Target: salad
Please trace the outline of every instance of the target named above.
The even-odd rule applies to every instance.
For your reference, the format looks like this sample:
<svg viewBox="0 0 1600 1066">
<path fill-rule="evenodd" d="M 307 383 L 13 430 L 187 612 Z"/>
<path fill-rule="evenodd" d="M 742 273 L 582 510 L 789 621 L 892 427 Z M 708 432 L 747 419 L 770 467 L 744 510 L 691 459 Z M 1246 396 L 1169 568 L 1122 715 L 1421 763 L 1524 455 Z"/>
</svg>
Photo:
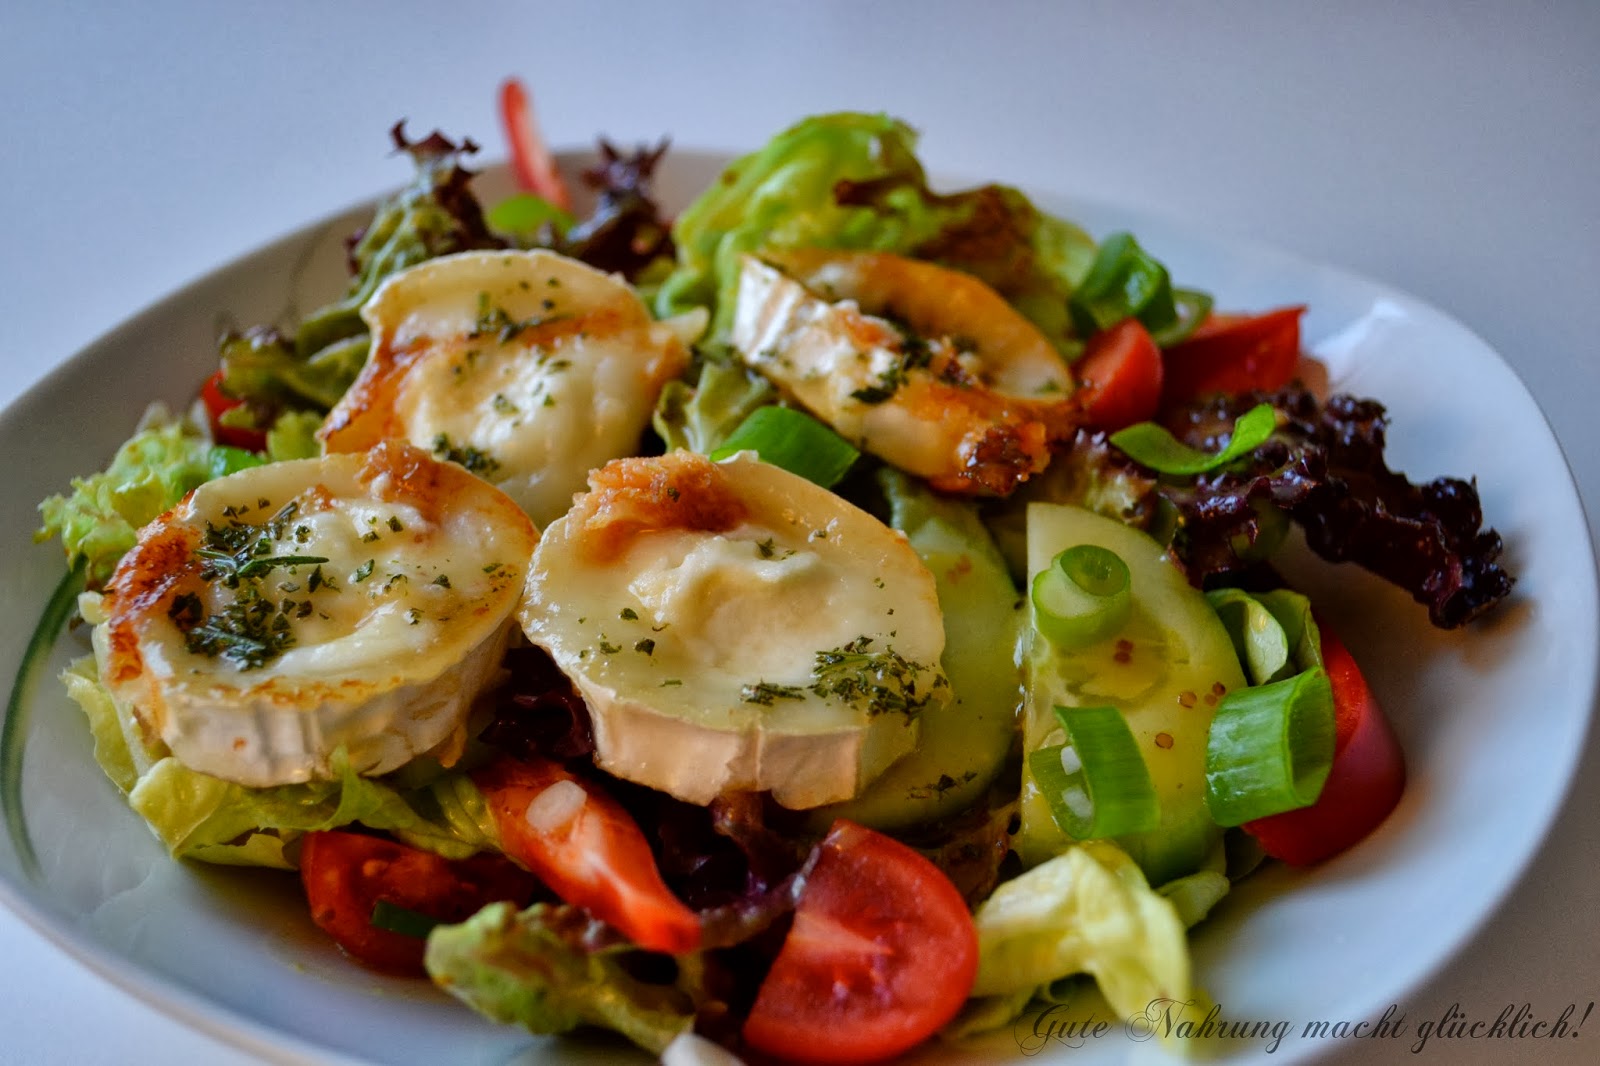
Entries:
<svg viewBox="0 0 1600 1066">
<path fill-rule="evenodd" d="M 1404 791 L 1404 757 L 1356 661 L 1273 563 L 1291 535 L 1331 562 L 1353 561 L 1410 592 L 1434 626 L 1460 627 L 1492 609 L 1512 588 L 1469 481 L 1411 483 L 1384 463 L 1385 412 L 1374 399 L 1322 395 L 1305 385 L 1298 308 L 1218 309 L 1127 233 L 1095 238 L 1000 184 L 942 193 L 928 186 L 909 126 L 880 114 L 807 118 L 741 159 L 674 220 L 661 215 L 650 188 L 666 149 L 603 150 L 580 209 L 541 147 L 514 81 L 502 98 L 522 195 L 482 205 L 465 164 L 472 143 L 392 132 L 416 174 L 351 241 L 348 291 L 306 318 L 227 335 L 191 413 L 153 412 L 105 469 L 43 503 L 44 536 L 61 538 L 94 650 L 63 676 L 90 720 L 98 762 L 176 859 L 253 867 L 300 885 L 311 920 L 360 965 L 431 980 L 486 1016 L 543 1034 L 604 1027 L 657 1054 L 710 1041 L 739 1054 L 806 1061 L 868 1061 L 985 1032 L 1089 983 L 1123 1016 L 1198 992 L 1186 934 L 1264 861 L 1314 865 L 1354 845 L 1380 825 Z"/>
</svg>

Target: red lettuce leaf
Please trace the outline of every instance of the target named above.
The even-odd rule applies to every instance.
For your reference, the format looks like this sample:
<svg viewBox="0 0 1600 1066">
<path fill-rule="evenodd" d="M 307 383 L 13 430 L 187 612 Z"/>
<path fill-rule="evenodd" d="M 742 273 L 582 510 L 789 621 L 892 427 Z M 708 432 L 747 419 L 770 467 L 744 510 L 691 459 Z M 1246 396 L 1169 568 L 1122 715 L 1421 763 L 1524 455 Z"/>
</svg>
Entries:
<svg viewBox="0 0 1600 1066">
<path fill-rule="evenodd" d="M 1353 562 L 1407 591 L 1427 608 L 1433 625 L 1452 629 L 1482 615 L 1510 593 L 1514 580 L 1498 562 L 1503 546 L 1499 533 L 1485 527 L 1475 482 L 1446 476 L 1418 485 L 1388 467 L 1384 457 L 1388 416 L 1381 403 L 1338 394 L 1321 403 L 1304 388 L 1292 387 L 1269 394 L 1259 392 L 1201 400 L 1178 411 L 1168 423 L 1180 439 L 1194 447 L 1215 451 L 1225 440 L 1234 420 L 1257 403 L 1269 401 L 1280 414 L 1279 430 L 1252 453 L 1221 471 L 1188 479 L 1163 479 L 1158 490 L 1178 516 L 1172 547 L 1194 585 L 1236 583 L 1257 568 L 1274 543 L 1284 516 L 1303 528 L 1308 546 L 1325 560 Z"/>
</svg>

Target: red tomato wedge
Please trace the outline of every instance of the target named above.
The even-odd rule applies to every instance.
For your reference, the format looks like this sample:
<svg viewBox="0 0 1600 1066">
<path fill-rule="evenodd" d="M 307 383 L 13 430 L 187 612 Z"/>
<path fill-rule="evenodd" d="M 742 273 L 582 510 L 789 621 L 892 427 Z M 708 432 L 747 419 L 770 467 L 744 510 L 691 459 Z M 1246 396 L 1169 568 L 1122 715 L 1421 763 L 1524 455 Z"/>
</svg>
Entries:
<svg viewBox="0 0 1600 1066">
<path fill-rule="evenodd" d="M 623 807 L 593 782 L 583 780 L 552 760 L 518 761 L 505 757 L 471 776 L 488 801 L 508 855 L 529 869 L 565 902 L 582 907 L 619 930 L 640 948 L 672 954 L 690 953 L 699 945 L 701 929 L 698 915 L 673 895 L 663 882 L 643 832 Z"/>
<path fill-rule="evenodd" d="M 1243 828 L 1259 841 L 1266 853 L 1292 865 L 1304 866 L 1319 863 L 1351 847 L 1377 828 L 1398 804 L 1405 787 L 1405 767 L 1401 747 L 1353 657 L 1330 629 L 1319 621 L 1322 657 L 1332 687 L 1335 709 L 1335 753 L 1330 772 L 1317 801 L 1309 806 L 1246 823 Z"/>
<path fill-rule="evenodd" d="M 1294 306 L 1255 315 L 1212 313 L 1187 339 L 1163 352 L 1164 374 L 1160 405 L 1165 410 L 1198 397 L 1219 393 L 1235 394 L 1255 390 L 1272 391 L 1283 387 L 1293 379 L 1300 354 L 1300 319 L 1306 307 Z"/>
<path fill-rule="evenodd" d="M 539 132 L 527 91 L 518 78 L 508 78 L 502 83 L 500 91 L 500 108 L 502 125 L 509 144 L 513 173 L 520 188 L 544 199 L 565 211 L 571 211 L 571 196 L 555 165 L 553 157 Z"/>
<path fill-rule="evenodd" d="M 1153 417 L 1162 396 L 1164 368 L 1161 351 L 1138 319 L 1129 318 L 1089 338 L 1085 353 L 1073 368 L 1080 385 L 1079 403 L 1087 424 L 1093 428 L 1113 431 Z"/>
<path fill-rule="evenodd" d="M 540 890 L 536 878 L 499 855 L 482 854 L 456 861 L 385 838 L 344 831 L 309 832 L 302 840 L 300 872 L 314 922 L 355 959 L 375 969 L 398 974 L 422 976 L 425 939 L 380 928 L 372 923 L 374 909 L 379 900 L 448 923 L 463 921 L 489 903 L 505 899 L 525 907 Z"/>
<path fill-rule="evenodd" d="M 792 1060 L 822 1063 L 863 1063 L 890 1057 L 916 1046 L 948 1022 L 966 1001 L 978 968 L 978 941 L 963 897 L 940 869 L 911 848 L 852 822 L 840 820 L 833 824 L 801 895 L 792 926 L 763 984 L 743 1029 L 744 1040 L 756 1051 Z"/>
<path fill-rule="evenodd" d="M 221 417 L 225 412 L 244 405 L 244 401 L 228 395 L 222 388 L 223 372 L 219 369 L 205 381 L 201 393 L 202 402 L 206 410 L 213 439 L 219 444 L 259 452 L 266 448 L 266 433 L 260 430 L 239 428 L 222 424 Z"/>
</svg>

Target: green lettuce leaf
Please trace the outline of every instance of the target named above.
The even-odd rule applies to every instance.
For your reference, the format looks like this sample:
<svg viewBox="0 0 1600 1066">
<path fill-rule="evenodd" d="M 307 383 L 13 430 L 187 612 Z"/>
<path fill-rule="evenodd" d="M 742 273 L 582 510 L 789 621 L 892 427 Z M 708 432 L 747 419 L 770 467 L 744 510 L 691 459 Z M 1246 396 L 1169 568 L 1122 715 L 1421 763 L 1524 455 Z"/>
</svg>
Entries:
<svg viewBox="0 0 1600 1066">
<path fill-rule="evenodd" d="M 397 149 L 408 154 L 416 166 L 412 182 L 378 206 L 370 222 L 356 235 L 348 257 L 352 276 L 343 296 L 305 316 L 291 336 L 270 327 L 259 327 L 224 337 L 219 351 L 225 392 L 245 402 L 223 415 L 224 421 L 241 428 L 274 429 L 283 412 L 308 410 L 323 414 L 335 405 L 363 368 L 371 342 L 360 310 L 387 277 L 424 261 L 454 252 L 501 247 L 505 243 L 489 231 L 480 205 L 470 189 L 471 172 L 461 165 L 461 158 L 477 149 L 467 140 L 458 145 L 436 132 L 420 141 L 410 142 L 399 124 L 390 132 Z"/>
<path fill-rule="evenodd" d="M 158 743 L 146 740 L 138 724 L 118 708 L 101 682 L 92 656 L 75 661 L 62 676 L 70 697 L 84 710 L 94 739 L 96 760 L 174 857 L 219 864 L 295 868 L 287 848 L 304 833 L 355 824 L 389 831 L 407 843 L 452 858 L 464 858 L 482 850 L 502 850 L 494 820 L 482 795 L 463 772 L 444 772 L 416 790 L 398 788 L 387 779 L 367 778 L 352 770 L 341 751 L 334 754 L 335 779 L 255 789 L 189 769 Z M 93 600 L 87 600 L 86 614 L 94 615 Z"/>
<path fill-rule="evenodd" d="M 478 850 L 427 824 L 399 793 L 379 780 L 360 776 L 336 753 L 337 779 L 253 789 L 189 769 L 172 756 L 159 761 L 129 790 L 129 805 L 144 818 L 175 857 L 228 865 L 263 865 L 293 869 L 284 849 L 305 832 L 333 829 L 358 823 L 373 829 L 391 830 L 418 846 L 429 846 L 450 858 L 462 858 Z"/>
<path fill-rule="evenodd" d="M 692 386 L 681 380 L 668 381 L 660 394 L 652 419 L 653 426 L 668 450 L 684 448 L 706 456 L 720 447 L 752 411 L 777 401 L 777 391 L 765 378 L 744 368 L 724 354 L 712 354 L 705 357 L 697 383 Z"/>
<path fill-rule="evenodd" d="M 213 476 L 212 445 L 191 421 L 160 416 L 122 445 L 104 472 L 72 480 L 70 494 L 51 496 L 39 505 L 44 524 L 34 537 L 38 542 L 60 536 L 71 567 L 81 559 L 87 563 L 86 579 L 90 588 L 102 587 L 120 559 L 136 542 L 138 530 L 181 500 L 184 495 Z"/>
<path fill-rule="evenodd" d="M 1181 1002 L 1191 997 L 1191 970 L 1184 922 L 1171 901 L 1151 889 L 1137 864 L 1116 846 L 1104 841 L 1079 844 L 998 887 L 973 915 L 980 944 L 980 967 L 973 991 L 974 996 L 1012 996 L 1081 972 L 1093 976 L 1112 1011 L 1126 1017 L 1144 1010 L 1153 999 L 1170 998 Z"/>
<path fill-rule="evenodd" d="M 410 155 L 417 169 L 410 184 L 380 205 L 352 248 L 350 257 L 354 276 L 344 297 L 304 318 L 296 334 L 294 348 L 300 359 L 310 360 L 331 345 L 366 332 L 359 311 L 385 278 L 410 266 L 441 255 L 468 250 L 502 247 L 503 243 L 489 231 L 480 206 L 470 189 L 471 172 L 461 165 L 461 157 L 477 150 L 469 140 L 458 145 L 436 132 L 418 142 L 407 140 L 401 123 L 390 130 L 397 149 Z"/>
<path fill-rule="evenodd" d="M 100 767 L 122 792 L 128 793 L 143 775 L 168 754 L 161 743 L 147 744 L 136 728 L 124 729 L 133 724 L 120 716 L 108 692 L 100 683 L 93 656 L 83 656 L 73 661 L 61 676 L 69 696 L 85 712 L 94 744 L 93 754 Z"/>
<path fill-rule="evenodd" d="M 1036 322 L 1064 352 L 1076 352 L 1066 306 L 1073 287 L 1086 274 L 1095 254 L 1094 240 L 1072 224 L 1042 215 L 1019 191 L 994 184 L 948 195 L 934 193 L 915 154 L 915 131 L 898 120 L 882 114 L 838 113 L 810 117 L 776 136 L 766 146 L 737 160 L 673 224 L 678 264 L 657 293 L 657 309 L 662 318 L 700 305 L 713 309 L 712 337 L 725 337 L 733 317 L 740 255 L 768 248 L 820 247 L 891 252 L 933 260 L 981 277 Z"/>
<path fill-rule="evenodd" d="M 586 1025 L 616 1031 L 648 1051 L 659 1054 L 673 1038 L 693 1025 L 696 996 L 693 959 L 680 960 L 680 979 L 674 984 L 651 984 L 633 977 L 624 964 L 626 948 L 593 949 L 582 941 L 592 922 L 575 908 L 539 903 L 519 913 L 511 903 L 494 903 L 461 924 L 436 927 L 428 938 L 425 965 L 435 983 L 485 1016 L 500 1022 L 519 1024 L 535 1034 L 561 1034 Z"/>
<path fill-rule="evenodd" d="M 301 355 L 293 341 L 275 329 L 257 327 L 241 333 L 230 333 L 222 339 L 219 352 L 225 392 L 246 401 L 244 406 L 232 409 L 223 416 L 226 421 L 237 412 L 244 412 L 253 429 L 262 412 L 309 410 L 325 415 L 351 385 L 365 364 L 370 341 L 365 331 L 334 341 L 308 355 Z"/>
<path fill-rule="evenodd" d="M 319 457 L 321 453 L 320 445 L 314 434 L 323 422 L 323 415 L 310 411 L 287 411 L 280 415 L 266 435 L 267 459 L 272 462 Z"/>
</svg>

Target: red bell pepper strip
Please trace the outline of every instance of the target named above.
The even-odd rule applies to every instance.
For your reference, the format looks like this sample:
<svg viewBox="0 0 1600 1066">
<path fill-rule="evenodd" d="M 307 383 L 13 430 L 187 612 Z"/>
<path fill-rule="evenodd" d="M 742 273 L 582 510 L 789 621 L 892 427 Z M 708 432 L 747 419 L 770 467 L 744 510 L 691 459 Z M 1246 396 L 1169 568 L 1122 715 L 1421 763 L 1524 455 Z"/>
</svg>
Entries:
<svg viewBox="0 0 1600 1066">
<path fill-rule="evenodd" d="M 539 132 L 526 89 L 517 78 L 509 78 L 501 85 L 500 96 L 501 121 L 510 147 L 512 169 L 519 187 L 550 202 L 564 211 L 570 211 L 572 206 L 570 194 L 556 167 L 548 147 Z"/>
<path fill-rule="evenodd" d="M 1218 393 L 1237 394 L 1253 390 L 1274 391 L 1288 384 L 1294 377 L 1300 354 L 1300 319 L 1306 307 L 1294 306 L 1255 315 L 1212 313 L 1187 339 L 1163 352 L 1164 371 L 1160 403 L 1163 412 L 1196 398 Z"/>
<path fill-rule="evenodd" d="M 565 902 L 579 906 L 613 926 L 641 948 L 678 955 L 697 949 L 702 929 L 697 914 L 675 897 L 663 881 L 643 832 L 624 808 L 595 783 L 582 779 L 548 758 L 525 761 L 503 758 L 471 775 L 492 811 L 506 854 L 534 873 Z"/>
</svg>

